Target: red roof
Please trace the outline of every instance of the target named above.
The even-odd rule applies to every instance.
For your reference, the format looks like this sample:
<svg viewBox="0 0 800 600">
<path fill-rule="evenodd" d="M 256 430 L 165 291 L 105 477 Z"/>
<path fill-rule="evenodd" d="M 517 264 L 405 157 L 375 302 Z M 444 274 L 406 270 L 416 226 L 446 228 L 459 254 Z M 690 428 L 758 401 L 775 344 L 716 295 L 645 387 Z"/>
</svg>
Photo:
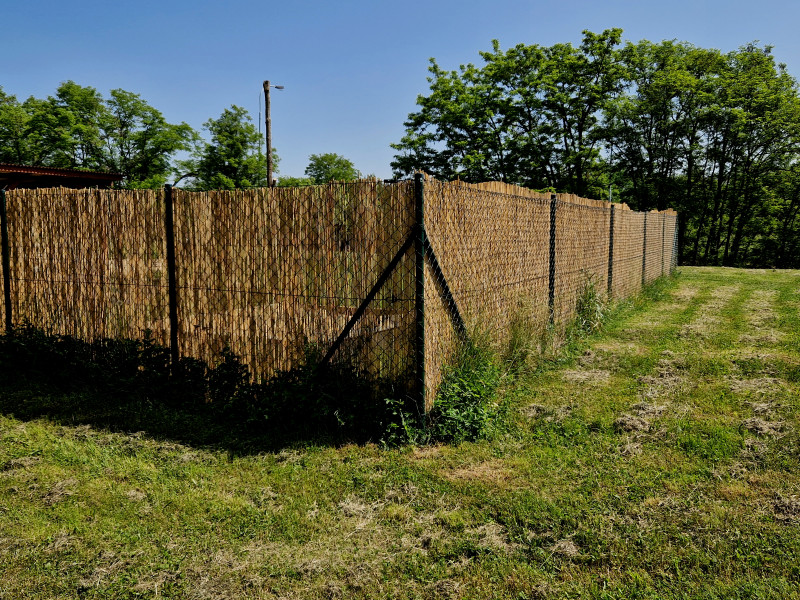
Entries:
<svg viewBox="0 0 800 600">
<path fill-rule="evenodd" d="M 76 169 L 68 169 L 0 163 L 0 187 L 11 189 L 20 187 L 27 188 L 56 187 L 62 186 L 74 188 L 97 187 L 110 187 L 114 182 L 122 180 L 123 176 L 117 173 Z"/>
</svg>

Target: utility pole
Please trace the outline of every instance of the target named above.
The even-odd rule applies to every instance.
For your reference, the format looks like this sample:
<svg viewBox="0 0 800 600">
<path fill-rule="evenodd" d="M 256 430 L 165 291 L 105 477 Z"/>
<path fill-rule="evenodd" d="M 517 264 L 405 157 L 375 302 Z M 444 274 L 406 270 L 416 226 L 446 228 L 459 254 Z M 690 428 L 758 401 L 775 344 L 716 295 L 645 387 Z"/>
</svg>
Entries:
<svg viewBox="0 0 800 600">
<path fill-rule="evenodd" d="M 270 101 L 270 88 L 273 87 L 276 89 L 284 89 L 285 86 L 271 85 L 269 80 L 265 80 L 263 83 L 263 87 L 265 96 L 265 122 L 267 175 L 268 187 L 272 187 L 273 183 L 272 172 L 273 172 L 272 155 L 271 126 Z"/>
</svg>

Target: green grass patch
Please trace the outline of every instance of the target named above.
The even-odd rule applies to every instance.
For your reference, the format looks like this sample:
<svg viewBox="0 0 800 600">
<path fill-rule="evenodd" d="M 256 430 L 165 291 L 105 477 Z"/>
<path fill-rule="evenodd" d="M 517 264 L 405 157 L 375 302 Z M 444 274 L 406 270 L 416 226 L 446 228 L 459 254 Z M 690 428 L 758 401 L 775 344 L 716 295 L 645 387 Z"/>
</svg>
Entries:
<svg viewBox="0 0 800 600">
<path fill-rule="evenodd" d="M 286 443 L 235 445 L 231 440 L 251 425 L 231 429 L 237 407 L 196 410 L 178 388 L 169 402 L 153 395 L 155 369 L 121 369 L 105 380 L 73 364 L 74 379 L 61 381 L 59 356 L 35 366 L 20 356 L 2 357 L 17 369 L 16 379 L 4 379 L 0 424 L 0 598 L 302 598 L 699 599 L 800 598 L 800 384 L 797 379 L 800 273 L 688 267 L 644 298 L 615 305 L 591 334 L 577 326 L 559 353 L 537 354 L 542 337 L 531 343 L 523 324 L 511 352 L 490 353 L 477 344 L 450 368 L 445 389 L 457 413 L 446 419 L 447 400 L 441 406 L 440 443 L 384 445 L 356 440 L 357 436 L 296 436 Z M 329 415 L 334 431 L 361 426 Z M 297 380 L 283 381 L 285 403 L 291 402 Z M 308 396 L 293 411 L 314 405 Z"/>
</svg>

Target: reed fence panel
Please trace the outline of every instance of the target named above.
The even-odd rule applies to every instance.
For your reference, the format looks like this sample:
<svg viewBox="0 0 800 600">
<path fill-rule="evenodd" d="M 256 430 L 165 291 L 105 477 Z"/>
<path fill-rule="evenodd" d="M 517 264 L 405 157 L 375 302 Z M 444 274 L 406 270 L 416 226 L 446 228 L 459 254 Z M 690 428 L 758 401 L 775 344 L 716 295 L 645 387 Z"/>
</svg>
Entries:
<svg viewBox="0 0 800 600">
<path fill-rule="evenodd" d="M 162 191 L 126 191 L 56 189 L 14 190 L 8 209 L 12 294 L 12 310 L 16 323 L 26 320 L 48 332 L 91 340 L 101 338 L 141 338 L 148 334 L 159 344 L 168 343 L 166 267 Z"/>
<path fill-rule="evenodd" d="M 612 285 L 611 296 L 618 299 L 633 296 L 641 290 L 642 282 L 643 238 L 644 214 L 624 209 L 615 211 L 614 252 L 612 263 Z"/>
<path fill-rule="evenodd" d="M 587 286 L 593 286 L 598 293 L 602 295 L 607 287 L 610 213 L 608 209 L 597 206 L 556 201 L 556 236 L 554 262 L 555 287 L 553 313 L 554 323 L 562 325 L 569 321 L 574 316 L 578 298 Z"/>
<path fill-rule="evenodd" d="M 370 379 L 394 382 L 398 393 L 415 395 L 422 390 L 428 410 L 461 338 L 477 334 L 487 336 L 499 349 L 508 343 L 513 324 L 523 317 L 530 327 L 562 329 L 574 316 L 579 298 L 588 284 L 617 298 L 630 296 L 677 265 L 677 215 L 674 211 L 639 213 L 620 205 L 611 204 L 564 194 L 552 196 L 499 182 L 478 184 L 444 183 L 420 176 L 417 181 L 333 183 L 325 186 L 208 192 L 49 189 L 4 191 L 8 217 L 9 290 L 12 322 L 27 321 L 51 333 L 85 339 L 150 337 L 164 346 L 176 335 L 178 355 L 216 362 L 224 348 L 240 357 L 259 381 L 319 357 L 348 365 Z M 174 265 L 167 263 L 167 243 L 174 237 Z M 170 297 L 176 298 L 176 322 L 170 320 Z"/>
</svg>

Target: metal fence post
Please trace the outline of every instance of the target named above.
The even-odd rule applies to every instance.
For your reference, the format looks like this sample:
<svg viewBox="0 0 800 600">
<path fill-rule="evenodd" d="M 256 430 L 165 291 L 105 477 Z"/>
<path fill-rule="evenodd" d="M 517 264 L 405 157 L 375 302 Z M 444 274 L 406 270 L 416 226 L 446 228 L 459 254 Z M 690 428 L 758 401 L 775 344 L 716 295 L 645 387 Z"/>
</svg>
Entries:
<svg viewBox="0 0 800 600">
<path fill-rule="evenodd" d="M 674 225 L 673 245 L 672 250 L 670 268 L 670 274 L 674 273 L 678 265 L 680 245 L 680 239 L 679 228 L 680 224 L 679 215 L 675 213 L 674 220 L 675 224 Z"/>
<path fill-rule="evenodd" d="M 6 194 L 5 187 L 0 192 L 0 222 L 2 253 L 2 268 L 3 274 L 4 296 L 5 327 L 6 333 L 11 333 L 13 326 L 10 284 L 10 247 L 8 229 Z"/>
<path fill-rule="evenodd" d="M 607 294 L 610 300 L 612 295 L 613 277 L 614 240 L 615 216 L 615 205 L 611 204 L 610 210 L 609 233 L 609 246 L 608 269 Z"/>
<path fill-rule="evenodd" d="M 663 277 L 665 273 L 665 244 L 666 222 L 666 214 L 661 212 L 662 228 L 661 250 L 662 274 Z"/>
<path fill-rule="evenodd" d="M 166 262 L 168 278 L 168 297 L 169 313 L 171 370 L 174 375 L 177 371 L 179 360 L 178 332 L 177 297 L 177 283 L 175 253 L 173 202 L 173 189 L 171 185 L 167 184 L 164 189 L 165 193 L 165 223 L 166 245 Z"/>
<path fill-rule="evenodd" d="M 646 286 L 646 275 L 647 241 L 647 220 L 648 212 L 644 211 L 644 216 L 643 239 L 643 248 L 642 271 L 642 287 Z"/>
<path fill-rule="evenodd" d="M 555 270 L 556 248 L 556 228 L 557 198 L 555 193 L 551 194 L 550 211 L 550 237 L 549 260 L 549 290 L 548 297 L 549 319 L 552 324 L 555 319 L 554 309 L 555 297 Z"/>
<path fill-rule="evenodd" d="M 416 395 L 423 412 L 427 413 L 425 370 L 425 293 L 424 278 L 425 250 L 424 199 L 424 174 L 416 173 L 414 179 L 415 217 L 415 223 L 416 233 L 414 241 L 415 253 L 415 299 L 416 333 Z"/>
</svg>

